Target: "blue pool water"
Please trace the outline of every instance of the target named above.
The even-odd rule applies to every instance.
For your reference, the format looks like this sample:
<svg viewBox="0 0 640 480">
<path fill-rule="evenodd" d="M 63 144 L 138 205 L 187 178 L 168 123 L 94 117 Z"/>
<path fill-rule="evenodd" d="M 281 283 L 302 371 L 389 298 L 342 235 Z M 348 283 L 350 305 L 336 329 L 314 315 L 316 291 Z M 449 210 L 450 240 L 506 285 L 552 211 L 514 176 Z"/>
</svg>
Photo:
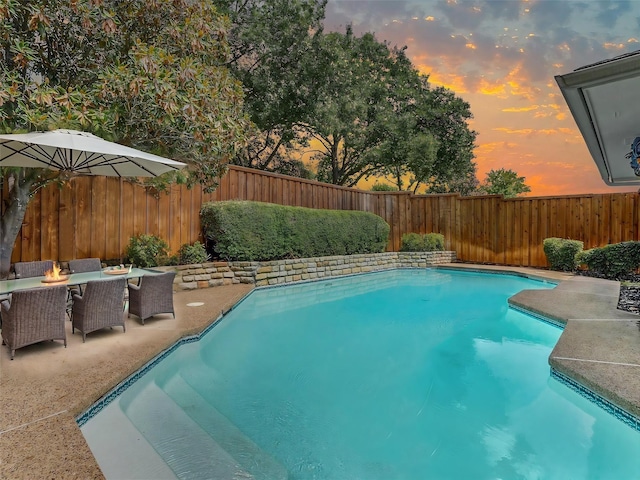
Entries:
<svg viewBox="0 0 640 480">
<path fill-rule="evenodd" d="M 513 276 L 434 270 L 412 270 L 379 273 L 253 292 L 200 341 L 179 347 L 81 428 L 107 477 L 187 478 L 326 479 L 621 479 L 640 478 L 640 434 L 549 376 L 548 357 L 562 330 L 507 307 L 507 298 L 521 290 L 554 286 Z"/>
</svg>

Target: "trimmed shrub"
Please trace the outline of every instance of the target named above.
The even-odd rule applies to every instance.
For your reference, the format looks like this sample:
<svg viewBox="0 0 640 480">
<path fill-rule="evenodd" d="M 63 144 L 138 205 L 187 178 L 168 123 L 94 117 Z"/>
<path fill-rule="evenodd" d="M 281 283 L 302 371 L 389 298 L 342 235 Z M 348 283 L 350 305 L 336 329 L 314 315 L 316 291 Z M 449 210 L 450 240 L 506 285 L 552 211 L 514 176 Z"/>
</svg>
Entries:
<svg viewBox="0 0 640 480">
<path fill-rule="evenodd" d="M 382 252 L 387 245 L 390 227 L 381 217 L 368 212 L 354 211 L 325 210 L 284 206 L 260 202 L 242 201 L 208 202 L 202 206 L 200 214 L 205 236 L 213 246 L 213 250 L 218 256 L 227 260 L 249 261 L 258 260 L 264 261 L 277 259 Z"/>
<path fill-rule="evenodd" d="M 445 240 L 444 235 L 437 233 L 429 233 L 424 235 L 424 239 L 425 251 L 444 251 L 445 247 Z"/>
<path fill-rule="evenodd" d="M 586 265 L 586 269 L 598 274 L 603 274 L 607 269 L 607 262 L 605 253 L 602 248 L 593 248 L 580 252 L 577 256 L 577 265 Z"/>
<path fill-rule="evenodd" d="M 154 267 L 165 263 L 168 258 L 168 244 L 162 239 L 154 235 L 142 234 L 130 238 L 129 244 L 126 251 L 126 255 L 130 262 L 141 268 L 150 267 Z"/>
<path fill-rule="evenodd" d="M 186 243 L 181 246 L 178 252 L 178 263 L 184 265 L 199 264 L 207 261 L 209 257 L 203 244 L 197 241 L 192 245 L 186 244 Z"/>
<path fill-rule="evenodd" d="M 630 274 L 636 271 L 640 266 L 640 242 L 634 241 L 629 241 L 583 251 L 578 257 L 578 261 L 586 265 L 589 270 L 600 276 L 613 279 L 622 277 Z"/>
<path fill-rule="evenodd" d="M 403 234 L 401 241 L 401 251 L 413 252 L 434 251 L 444 251 L 444 235 L 437 233 L 430 233 L 422 235 L 414 233 Z"/>
<path fill-rule="evenodd" d="M 423 236 L 417 233 L 408 233 L 402 235 L 400 251 L 414 252 L 419 251 L 423 251 L 424 243 Z"/>
<path fill-rule="evenodd" d="M 551 237 L 543 240 L 543 249 L 552 270 L 565 271 L 572 271 L 576 270 L 578 263 L 577 255 L 583 250 L 583 242 L 574 240 Z"/>
</svg>

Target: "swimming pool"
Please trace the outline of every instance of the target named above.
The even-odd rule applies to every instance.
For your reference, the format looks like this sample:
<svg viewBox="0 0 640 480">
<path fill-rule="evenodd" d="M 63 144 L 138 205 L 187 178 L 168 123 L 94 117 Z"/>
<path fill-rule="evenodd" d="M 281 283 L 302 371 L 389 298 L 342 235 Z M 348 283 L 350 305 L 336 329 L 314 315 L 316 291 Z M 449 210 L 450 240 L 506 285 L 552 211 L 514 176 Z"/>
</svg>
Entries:
<svg viewBox="0 0 640 480">
<path fill-rule="evenodd" d="M 324 479 L 487 478 L 640 478 L 640 434 L 549 376 L 548 357 L 561 332 L 558 328 L 508 308 L 506 299 L 520 290 L 553 286 L 513 276 L 469 273 L 435 269 L 385 272 L 253 292 L 200 341 L 177 348 L 81 428 L 107 478 L 269 478 Z"/>
</svg>

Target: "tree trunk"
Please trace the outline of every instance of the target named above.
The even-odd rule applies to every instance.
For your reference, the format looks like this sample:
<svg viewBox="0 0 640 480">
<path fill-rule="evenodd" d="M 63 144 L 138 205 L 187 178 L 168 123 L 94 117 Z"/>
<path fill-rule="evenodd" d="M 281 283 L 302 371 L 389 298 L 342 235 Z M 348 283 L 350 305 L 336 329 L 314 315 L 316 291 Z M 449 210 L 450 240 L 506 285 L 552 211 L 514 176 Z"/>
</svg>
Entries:
<svg viewBox="0 0 640 480">
<path fill-rule="evenodd" d="M 0 279 L 6 279 L 9 275 L 13 248 L 18 234 L 22 225 L 30 198 L 30 191 L 34 181 L 30 179 L 25 179 L 21 172 L 18 173 L 7 176 L 9 187 L 9 194 L 7 207 L 0 219 Z"/>
</svg>

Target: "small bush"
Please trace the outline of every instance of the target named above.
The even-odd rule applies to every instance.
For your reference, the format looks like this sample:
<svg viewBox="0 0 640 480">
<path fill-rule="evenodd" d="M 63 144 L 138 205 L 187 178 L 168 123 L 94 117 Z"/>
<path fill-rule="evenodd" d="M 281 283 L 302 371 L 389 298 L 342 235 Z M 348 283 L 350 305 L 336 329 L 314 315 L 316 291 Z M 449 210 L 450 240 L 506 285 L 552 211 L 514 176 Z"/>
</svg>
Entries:
<svg viewBox="0 0 640 480">
<path fill-rule="evenodd" d="M 201 220 L 206 237 L 217 255 L 224 259 L 245 261 L 278 259 L 380 252 L 384 251 L 387 244 L 390 227 L 381 217 L 367 212 L 312 209 L 300 207 L 291 207 L 259 202 L 243 201 L 208 202 L 201 207 Z"/>
<path fill-rule="evenodd" d="M 634 241 L 629 241 L 583 251 L 578 257 L 578 261 L 586 265 L 590 271 L 604 277 L 613 279 L 622 277 L 630 274 L 636 271 L 640 266 L 640 242 Z"/>
<path fill-rule="evenodd" d="M 408 233 L 402 235 L 401 241 L 401 245 L 400 250 L 414 252 L 423 250 L 424 244 L 423 236 L 417 233 Z"/>
<path fill-rule="evenodd" d="M 577 265 L 585 265 L 587 269 L 595 273 L 602 274 L 607 270 L 607 262 L 605 253 L 602 248 L 593 248 L 580 252 L 577 256 Z"/>
<path fill-rule="evenodd" d="M 444 251 L 445 247 L 445 240 L 444 235 L 437 233 L 429 233 L 424 236 L 425 251 Z"/>
<path fill-rule="evenodd" d="M 208 261 L 208 255 L 206 251 L 205 246 L 201 242 L 196 241 L 193 245 L 183 244 L 180 248 L 178 254 L 178 258 L 179 264 L 185 265 L 198 264 Z"/>
<path fill-rule="evenodd" d="M 398 191 L 398 188 L 394 186 L 389 184 L 376 182 L 371 188 L 371 191 L 387 192 L 392 191 Z"/>
<path fill-rule="evenodd" d="M 552 237 L 543 240 L 543 249 L 552 270 L 565 271 L 572 271 L 576 270 L 578 263 L 578 255 L 582 250 L 583 246 L 583 242 L 574 240 Z"/>
<path fill-rule="evenodd" d="M 416 233 L 403 234 L 401 241 L 401 251 L 413 252 L 432 251 L 444 251 L 444 242 L 445 240 L 443 235 L 438 233 L 430 233 L 423 235 Z"/>
<path fill-rule="evenodd" d="M 160 255 L 156 258 L 157 264 L 157 266 L 174 266 L 179 265 L 181 264 L 180 259 L 178 255 Z"/>
<path fill-rule="evenodd" d="M 162 239 L 154 235 L 142 234 L 131 238 L 126 251 L 126 255 L 130 262 L 141 268 L 150 267 L 154 267 L 165 263 L 169 257 L 168 254 L 168 244 Z"/>
</svg>

